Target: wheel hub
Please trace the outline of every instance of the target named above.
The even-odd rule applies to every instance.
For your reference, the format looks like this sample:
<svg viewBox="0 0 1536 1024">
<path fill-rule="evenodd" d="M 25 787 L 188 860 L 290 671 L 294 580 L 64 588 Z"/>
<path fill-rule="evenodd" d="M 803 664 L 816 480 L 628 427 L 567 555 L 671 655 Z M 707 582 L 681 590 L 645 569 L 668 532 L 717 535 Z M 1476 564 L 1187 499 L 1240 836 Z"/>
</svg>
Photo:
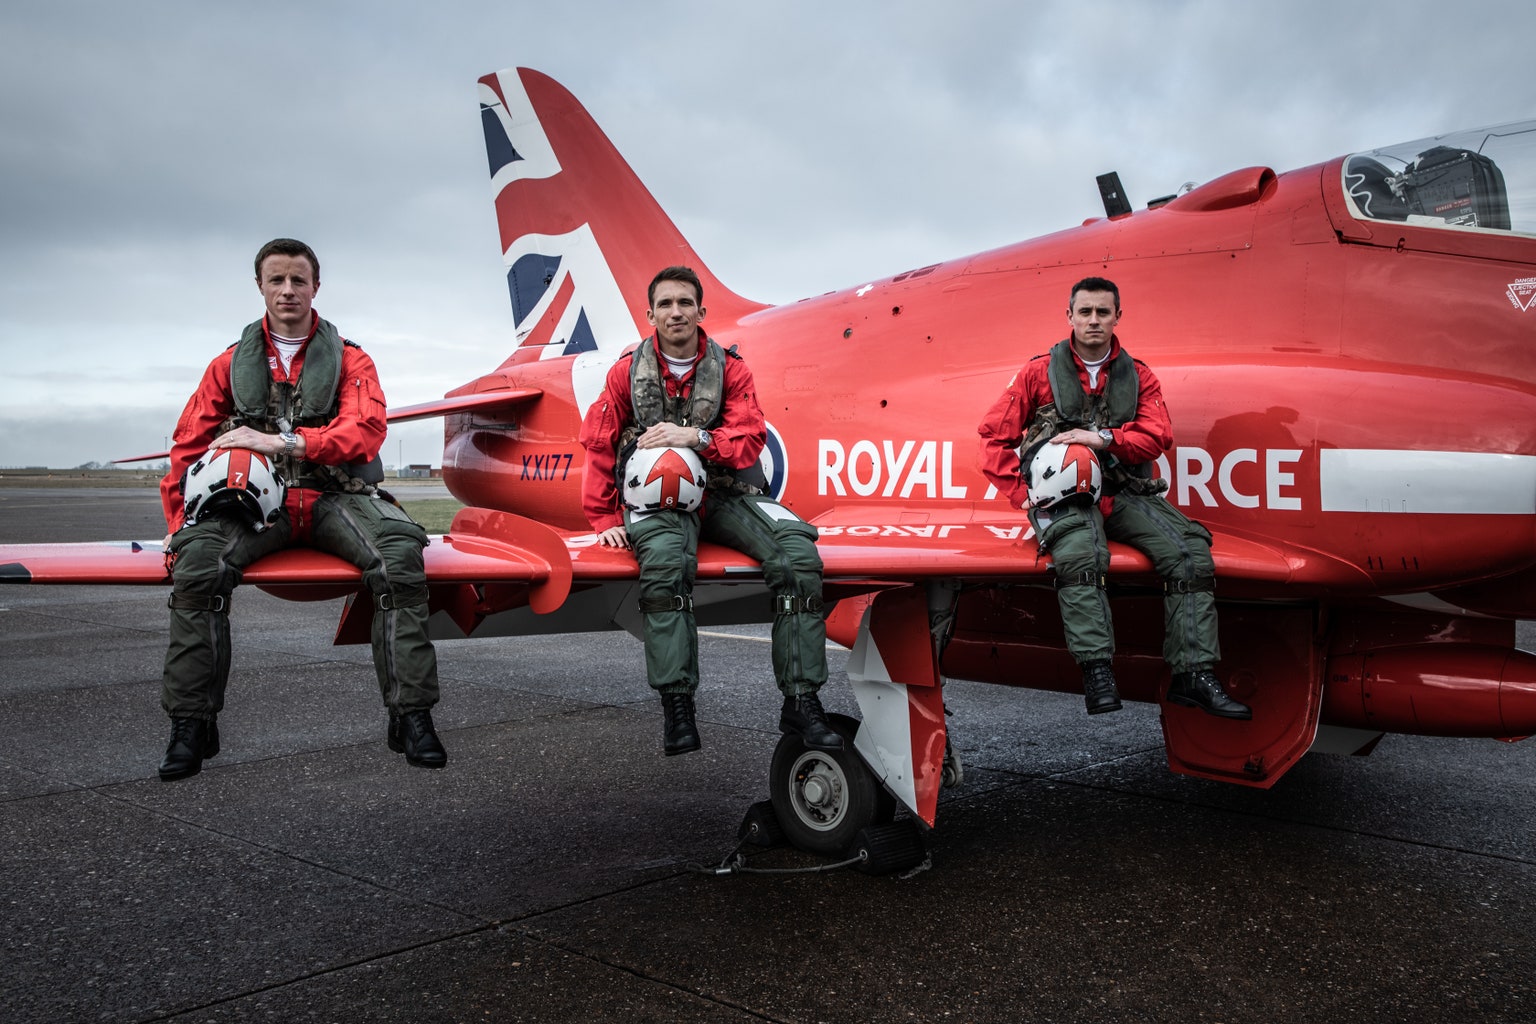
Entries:
<svg viewBox="0 0 1536 1024">
<path fill-rule="evenodd" d="M 794 767 L 794 784 L 791 789 L 792 804 L 797 815 L 806 825 L 819 830 L 830 830 L 837 825 L 847 810 L 846 783 L 841 768 L 834 762 L 809 751 L 801 757 Z"/>
</svg>

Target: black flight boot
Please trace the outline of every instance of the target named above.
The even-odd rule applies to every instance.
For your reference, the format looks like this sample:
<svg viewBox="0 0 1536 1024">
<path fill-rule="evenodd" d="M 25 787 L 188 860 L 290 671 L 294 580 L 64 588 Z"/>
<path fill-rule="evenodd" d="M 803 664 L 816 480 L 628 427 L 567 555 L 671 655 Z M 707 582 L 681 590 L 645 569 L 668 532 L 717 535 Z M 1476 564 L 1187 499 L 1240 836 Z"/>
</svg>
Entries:
<svg viewBox="0 0 1536 1024">
<path fill-rule="evenodd" d="M 781 712 L 780 729 L 781 733 L 797 733 L 806 747 L 821 750 L 841 750 L 844 746 L 843 737 L 832 728 L 816 693 L 811 692 L 795 696 L 785 696 Z"/>
<path fill-rule="evenodd" d="M 664 720 L 663 750 L 667 757 L 700 750 L 701 743 L 695 720 L 695 706 L 692 693 L 662 693 Z"/>
<path fill-rule="evenodd" d="M 1197 707 L 1214 716 L 1240 720 L 1252 720 L 1252 711 L 1248 706 L 1233 699 L 1226 693 L 1218 679 L 1209 668 L 1198 668 L 1191 672 L 1173 674 L 1167 698 L 1170 703 L 1191 707 Z"/>
<path fill-rule="evenodd" d="M 446 767 L 447 756 L 445 748 L 437 735 L 429 709 L 419 709 L 390 715 L 387 739 L 388 746 L 391 751 L 405 754 L 407 763 L 414 766 L 433 769 Z"/>
<path fill-rule="evenodd" d="M 172 781 L 192 776 L 200 771 L 203 760 L 215 756 L 219 749 L 216 722 L 198 718 L 176 717 L 172 719 L 172 732 L 164 758 L 158 770 L 162 781 Z"/>
<path fill-rule="evenodd" d="M 1082 664 L 1083 684 L 1087 713 L 1093 715 L 1121 710 L 1123 706 L 1117 692 L 1116 684 L 1109 661 L 1093 661 Z"/>
</svg>

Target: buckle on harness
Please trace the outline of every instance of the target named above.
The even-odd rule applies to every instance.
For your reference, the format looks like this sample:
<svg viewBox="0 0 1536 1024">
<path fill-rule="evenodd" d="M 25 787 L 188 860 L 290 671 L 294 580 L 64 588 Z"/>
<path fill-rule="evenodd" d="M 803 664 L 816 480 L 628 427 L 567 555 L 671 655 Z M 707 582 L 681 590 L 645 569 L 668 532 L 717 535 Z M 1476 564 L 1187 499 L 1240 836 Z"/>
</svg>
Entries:
<svg viewBox="0 0 1536 1024">
<path fill-rule="evenodd" d="M 1058 590 L 1071 587 L 1079 587 L 1086 586 L 1095 587 L 1102 590 L 1107 589 L 1107 574 L 1090 570 L 1086 570 L 1078 573 L 1063 575 L 1058 574 L 1053 582 L 1054 588 Z"/>
<path fill-rule="evenodd" d="M 202 596 L 187 594 L 179 594 L 173 591 L 167 601 L 167 608 L 174 610 L 186 610 L 201 611 L 227 614 L 230 604 L 229 597 L 225 595 Z"/>
<path fill-rule="evenodd" d="M 674 611 L 693 611 L 692 595 L 683 595 L 679 594 L 668 598 L 642 598 L 639 602 L 639 610 L 646 614 Z"/>
<path fill-rule="evenodd" d="M 430 599 L 430 592 L 425 589 L 418 589 L 402 593 L 397 593 L 393 591 L 373 595 L 376 607 L 384 612 L 407 607 L 412 607 L 428 603 Z"/>
<path fill-rule="evenodd" d="M 791 594 L 774 595 L 774 610 L 776 615 L 791 615 L 799 613 L 820 613 L 824 606 L 822 599 L 816 596 L 807 596 L 803 597 Z"/>
<path fill-rule="evenodd" d="M 1215 593 L 1215 576 L 1202 576 L 1187 580 L 1169 579 L 1164 579 L 1164 590 L 1167 595 L 1205 592 Z"/>
</svg>

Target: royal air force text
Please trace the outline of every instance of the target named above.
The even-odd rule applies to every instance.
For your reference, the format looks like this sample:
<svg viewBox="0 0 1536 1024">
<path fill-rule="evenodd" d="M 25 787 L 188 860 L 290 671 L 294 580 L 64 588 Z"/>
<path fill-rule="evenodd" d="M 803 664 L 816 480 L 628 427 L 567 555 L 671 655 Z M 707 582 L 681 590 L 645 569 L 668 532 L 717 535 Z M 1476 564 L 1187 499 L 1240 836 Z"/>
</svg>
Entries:
<svg viewBox="0 0 1536 1024">
<path fill-rule="evenodd" d="M 957 465 L 963 474 L 975 464 L 974 446 L 964 445 L 960 463 L 956 462 L 955 441 L 885 441 L 819 439 L 817 461 L 817 495 L 870 498 L 974 500 L 973 485 L 955 482 Z M 1298 511 L 1304 508 L 1296 474 L 1304 454 L 1303 450 L 1240 448 L 1214 453 L 1197 446 L 1179 446 L 1157 459 L 1157 475 L 1170 481 L 1169 498 L 1179 505 L 1194 509 L 1222 507 Z M 986 500 L 999 496 L 989 485 L 982 496 Z"/>
</svg>

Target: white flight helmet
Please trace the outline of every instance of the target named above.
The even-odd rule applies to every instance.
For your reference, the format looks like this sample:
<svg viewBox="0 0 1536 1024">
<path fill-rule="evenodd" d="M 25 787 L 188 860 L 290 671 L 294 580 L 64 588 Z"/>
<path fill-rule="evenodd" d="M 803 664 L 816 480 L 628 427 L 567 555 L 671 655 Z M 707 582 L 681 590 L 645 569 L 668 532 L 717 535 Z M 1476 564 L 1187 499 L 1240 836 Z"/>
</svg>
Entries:
<svg viewBox="0 0 1536 1024">
<path fill-rule="evenodd" d="M 702 501 L 706 483 L 706 478 L 702 462 L 694 450 L 680 447 L 635 449 L 625 468 L 623 495 L 624 505 L 634 513 L 649 513 L 666 510 L 689 511 L 697 509 Z"/>
<path fill-rule="evenodd" d="M 184 479 L 184 524 L 191 525 L 212 514 L 228 511 L 247 521 L 257 533 L 266 530 L 283 506 L 286 485 L 266 455 L 244 448 L 216 448 L 210 450 L 189 468 Z"/>
<path fill-rule="evenodd" d="M 1057 505 L 1074 504 L 1090 505 L 1098 501 L 1102 486 L 1101 468 L 1094 451 L 1085 445 L 1047 442 L 1039 447 L 1031 460 L 1029 470 L 1029 493 L 1033 506 L 1040 508 L 1050 508 Z"/>
</svg>

